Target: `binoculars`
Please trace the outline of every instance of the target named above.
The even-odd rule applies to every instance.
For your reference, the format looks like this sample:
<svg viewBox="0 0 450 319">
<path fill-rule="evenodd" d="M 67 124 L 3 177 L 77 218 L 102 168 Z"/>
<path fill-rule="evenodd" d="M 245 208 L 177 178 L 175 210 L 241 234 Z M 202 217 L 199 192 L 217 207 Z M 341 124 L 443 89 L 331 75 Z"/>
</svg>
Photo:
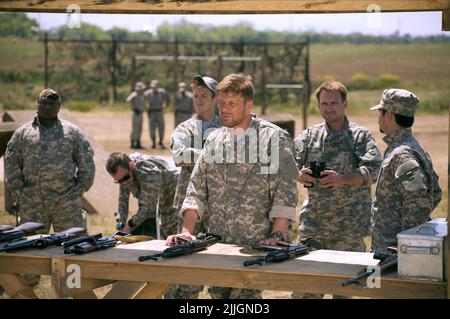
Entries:
<svg viewBox="0 0 450 319">
<path fill-rule="evenodd" d="M 311 161 L 310 164 L 310 166 L 308 167 L 312 172 L 312 174 L 308 174 L 311 176 L 315 178 L 321 178 L 321 175 L 320 175 L 322 171 L 327 170 L 326 164 L 327 163 L 323 161 L 319 162 L 315 161 Z M 304 185 L 305 188 L 310 188 L 314 186 L 314 184 L 310 185 L 312 186 L 308 186 Z"/>
</svg>

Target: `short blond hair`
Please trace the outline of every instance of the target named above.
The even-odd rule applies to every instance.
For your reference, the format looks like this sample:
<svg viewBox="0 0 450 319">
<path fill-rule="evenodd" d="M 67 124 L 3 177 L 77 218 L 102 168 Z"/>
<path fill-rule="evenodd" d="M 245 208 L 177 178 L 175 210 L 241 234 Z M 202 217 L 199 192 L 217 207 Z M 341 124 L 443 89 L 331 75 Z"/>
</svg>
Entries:
<svg viewBox="0 0 450 319">
<path fill-rule="evenodd" d="M 316 88 L 315 95 L 318 102 L 319 104 L 320 102 L 320 95 L 322 91 L 339 91 L 343 102 L 347 100 L 347 94 L 348 92 L 346 87 L 340 82 L 332 80 L 331 80 L 323 82 L 317 89 Z"/>
<path fill-rule="evenodd" d="M 223 78 L 221 82 L 217 86 L 217 91 L 224 93 L 232 93 L 237 94 L 243 96 L 245 101 L 250 100 L 254 100 L 255 90 L 252 81 L 252 77 L 249 75 L 245 75 L 242 73 L 237 74 L 230 74 Z"/>
</svg>

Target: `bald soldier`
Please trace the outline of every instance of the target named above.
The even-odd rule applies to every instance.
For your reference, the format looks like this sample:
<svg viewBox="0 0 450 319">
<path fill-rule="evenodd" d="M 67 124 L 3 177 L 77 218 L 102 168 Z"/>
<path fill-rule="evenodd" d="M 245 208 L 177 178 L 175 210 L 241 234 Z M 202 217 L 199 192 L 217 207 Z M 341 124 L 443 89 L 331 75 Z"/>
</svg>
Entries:
<svg viewBox="0 0 450 319">
<path fill-rule="evenodd" d="M 383 251 L 390 246 L 397 246 L 396 234 L 406 229 L 414 227 L 426 222 L 429 218 L 431 213 L 441 201 L 442 192 L 438 182 L 438 176 L 434 170 L 430 157 L 413 135 L 411 129 L 414 122 L 414 116 L 419 104 L 419 98 L 411 92 L 401 89 L 388 89 L 383 92 L 380 103 L 370 109 L 379 111 L 378 120 L 380 132 L 385 134 L 384 140 L 387 145 L 377 183 L 376 196 L 372 209 L 373 216 L 372 247 L 373 251 Z"/>
<path fill-rule="evenodd" d="M 86 222 L 82 206 L 81 197 L 93 184 L 95 172 L 95 167 L 93 159 L 94 152 L 81 129 L 69 122 L 58 118 L 61 103 L 61 99 L 57 92 L 51 89 L 45 89 L 39 95 L 37 102 L 37 116 L 30 122 L 17 129 L 8 144 L 5 156 L 5 177 L 7 185 L 11 189 L 13 198 L 18 202 L 20 224 L 30 221 L 43 223 L 46 227 L 41 231 L 48 234 L 51 224 L 56 233 L 72 227 L 86 227 Z"/>
<path fill-rule="evenodd" d="M 298 173 L 293 157 L 293 142 L 287 132 L 251 113 L 255 93 L 251 77 L 240 74 L 229 74 L 217 85 L 219 113 L 223 127 L 216 130 L 209 135 L 200 156 L 195 165 L 183 204 L 179 214 L 183 219 L 183 228 L 181 233 L 176 236 L 169 236 L 167 244 L 175 244 L 178 235 L 190 239 L 196 239 L 193 234 L 196 223 L 202 220 L 207 231 L 221 236 L 224 243 L 248 246 L 258 242 L 274 246 L 279 240 L 288 240 L 289 225 L 295 217 L 295 209 L 297 201 L 296 178 Z M 210 293 L 212 298 L 219 299 L 240 298 L 261 298 L 261 290 L 211 287 Z"/>
</svg>

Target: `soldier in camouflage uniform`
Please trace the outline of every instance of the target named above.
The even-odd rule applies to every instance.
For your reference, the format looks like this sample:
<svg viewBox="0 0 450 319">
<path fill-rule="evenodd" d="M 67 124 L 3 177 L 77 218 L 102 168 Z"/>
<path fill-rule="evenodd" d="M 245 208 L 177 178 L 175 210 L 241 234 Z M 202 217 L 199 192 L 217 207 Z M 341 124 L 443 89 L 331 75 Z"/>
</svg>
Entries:
<svg viewBox="0 0 450 319">
<path fill-rule="evenodd" d="M 37 102 L 37 115 L 34 120 L 17 129 L 8 143 L 5 155 L 5 182 L 11 190 L 12 201 L 19 206 L 18 212 L 19 224 L 31 221 L 43 223 L 44 227 L 40 232 L 48 234 L 52 225 L 54 232 L 60 232 L 72 227 L 87 227 L 85 213 L 82 207 L 81 196 L 92 186 L 95 174 L 94 153 L 89 143 L 80 128 L 67 121 L 58 119 L 58 115 L 61 103 L 61 99 L 57 92 L 51 89 L 46 89 L 40 92 Z M 34 286 L 38 284 L 40 279 L 40 275 L 23 275 L 29 285 Z"/>
<path fill-rule="evenodd" d="M 157 206 L 159 201 L 159 209 L 161 238 L 165 238 L 170 234 L 176 231 L 177 219 L 176 209 L 172 208 L 174 192 L 178 177 L 178 171 L 170 168 L 168 163 L 164 159 L 143 154 L 135 153 L 128 155 L 124 153 L 111 153 L 106 164 L 106 168 L 108 172 L 120 186 L 119 203 L 118 209 L 119 221 L 125 225 L 122 231 L 137 234 L 141 233 L 157 238 Z M 128 220 L 129 208 L 129 200 L 130 192 L 138 200 L 139 210 Z"/>
<path fill-rule="evenodd" d="M 130 103 L 133 112 L 132 119 L 131 148 L 134 149 L 142 149 L 141 142 L 140 142 L 142 130 L 143 120 L 143 113 L 146 109 L 145 104 L 145 95 L 144 97 L 145 84 L 142 82 L 137 82 L 134 89 L 135 91 L 130 94 L 127 98 L 126 101 Z"/>
<path fill-rule="evenodd" d="M 288 133 L 280 128 L 251 114 L 254 96 L 254 89 L 250 77 L 242 74 L 231 74 L 226 77 L 217 86 L 220 117 L 223 127 L 216 130 L 209 135 L 199 158 L 196 163 L 179 216 L 183 217 L 183 230 L 178 236 L 183 236 L 189 239 L 196 239 L 192 234 L 196 223 L 201 219 L 209 232 L 221 235 L 223 243 L 241 245 L 250 245 L 258 242 L 274 246 L 278 240 L 286 240 L 290 223 L 295 217 L 295 209 L 297 201 L 296 178 L 298 173 L 293 156 L 293 142 Z M 213 298 L 261 298 L 261 290 L 211 287 L 210 293 Z M 170 236 L 167 241 L 169 245 L 176 242 L 176 236 Z"/>
<path fill-rule="evenodd" d="M 19 212 L 20 224 L 30 221 L 44 223 L 43 233 L 48 233 L 51 225 L 56 233 L 72 227 L 87 227 L 81 201 L 82 194 L 90 189 L 93 183 L 95 172 L 92 148 L 81 130 L 76 126 L 65 120 L 60 120 L 57 116 L 60 108 L 61 100 L 57 92 L 50 89 L 45 89 L 40 93 L 37 103 L 37 115 L 32 122 L 26 124 L 16 130 L 8 144 L 5 156 L 5 176 L 7 185 L 11 189 L 13 198 L 19 205 Z"/>
<path fill-rule="evenodd" d="M 406 229 L 414 227 L 426 222 L 434 208 L 439 204 L 442 194 L 438 181 L 438 177 L 433 168 L 431 158 L 414 137 L 411 130 L 414 120 L 414 115 L 418 107 L 419 101 L 416 95 L 406 90 L 400 89 L 384 90 L 380 103 L 370 109 L 379 111 L 378 123 L 381 131 L 386 135 L 383 139 L 387 145 L 378 179 L 375 198 L 372 209 L 372 222 L 373 226 L 372 241 L 372 249 L 376 251 L 383 251 L 390 246 L 397 246 L 396 234 Z"/>
<path fill-rule="evenodd" d="M 152 80 L 150 85 L 150 89 L 144 93 L 146 98 L 148 102 L 148 112 L 149 126 L 150 136 L 152 143 L 152 148 L 156 148 L 156 127 L 158 127 L 159 135 L 159 145 L 161 149 L 166 149 L 163 143 L 164 135 L 164 109 L 168 104 L 170 100 L 168 95 L 165 90 L 159 88 L 159 82 L 156 80 Z"/>
<path fill-rule="evenodd" d="M 302 132 L 295 140 L 295 160 L 300 171 L 298 182 L 308 187 L 308 194 L 300 211 L 299 239 L 306 237 L 314 237 L 320 241 L 323 249 L 355 251 L 366 251 L 364 237 L 368 236 L 370 228 L 371 186 L 376 180 L 381 161 L 381 155 L 371 134 L 368 129 L 349 121 L 345 115 L 345 110 L 347 106 L 347 90 L 342 83 L 334 81 L 326 81 L 316 90 L 315 94 L 318 101 L 318 108 L 325 122 L 311 127 Z M 311 162 L 325 162 L 326 167 L 319 178 L 312 177 Z M 322 295 L 300 294 L 294 292 L 293 297 L 322 297 Z"/>
<path fill-rule="evenodd" d="M 177 126 L 171 137 L 172 142 L 171 147 L 172 155 L 177 166 L 181 167 L 181 170 L 177 185 L 174 202 L 174 207 L 179 211 L 185 198 L 186 192 L 195 163 L 199 156 L 204 142 L 209 134 L 215 129 L 221 126 L 220 119 L 215 107 L 216 101 L 216 87 L 217 83 L 214 79 L 198 75 L 193 78 L 192 84 L 194 105 L 196 111 L 196 115 Z M 197 299 L 202 288 L 201 286 L 179 285 L 177 290 L 171 289 L 165 296 L 166 298 L 177 299 Z M 197 223 L 194 235 L 204 231 L 202 223 Z M 182 221 L 179 226 L 179 231 L 181 231 Z"/>
<path fill-rule="evenodd" d="M 191 93 L 186 91 L 186 83 L 181 81 L 178 85 L 179 90 L 176 97 L 175 106 L 175 128 L 181 123 L 189 119 L 192 115 L 194 113 L 193 98 Z"/>
</svg>

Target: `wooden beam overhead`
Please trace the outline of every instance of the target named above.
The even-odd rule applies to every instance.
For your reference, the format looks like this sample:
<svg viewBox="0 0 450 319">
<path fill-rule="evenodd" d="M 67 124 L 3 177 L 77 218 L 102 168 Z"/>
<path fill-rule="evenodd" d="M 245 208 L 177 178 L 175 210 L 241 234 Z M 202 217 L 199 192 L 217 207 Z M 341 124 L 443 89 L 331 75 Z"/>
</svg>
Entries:
<svg viewBox="0 0 450 319">
<path fill-rule="evenodd" d="M 160 14 L 187 14 L 191 13 L 210 14 L 229 14 L 246 13 L 250 14 L 273 13 L 361 13 L 368 12 L 371 5 L 377 4 L 382 12 L 441 11 L 450 8 L 450 0 L 404 0 L 400 1 L 392 0 L 358 0 L 328 0 L 324 1 L 302 0 L 204 0 L 148 0 L 144 1 L 132 0 L 66 0 L 44 1 L 40 0 L 20 1 L 0 1 L 0 11 L 48 12 L 57 12 L 66 13 L 70 5 L 76 4 L 80 7 L 81 13 L 137 13 Z"/>
<path fill-rule="evenodd" d="M 447 10 L 443 10 L 442 15 L 442 31 L 450 31 L 450 9 L 445 9 Z"/>
</svg>

